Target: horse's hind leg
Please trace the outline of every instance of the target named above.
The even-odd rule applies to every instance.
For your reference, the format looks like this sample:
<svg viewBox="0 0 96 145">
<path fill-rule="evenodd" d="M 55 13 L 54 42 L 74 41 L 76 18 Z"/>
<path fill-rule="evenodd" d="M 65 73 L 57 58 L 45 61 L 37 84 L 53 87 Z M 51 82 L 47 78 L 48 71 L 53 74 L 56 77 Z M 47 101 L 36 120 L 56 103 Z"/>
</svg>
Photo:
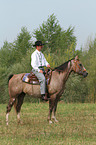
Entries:
<svg viewBox="0 0 96 145">
<path fill-rule="evenodd" d="M 11 111 L 12 107 L 15 102 L 15 98 L 10 98 L 7 108 L 6 113 L 6 123 L 8 126 L 8 120 L 9 112 Z"/>
<path fill-rule="evenodd" d="M 20 114 L 21 106 L 22 106 L 25 94 L 25 93 L 22 92 L 18 97 L 16 103 L 14 105 L 17 115 L 17 118 L 19 124 L 20 122 Z"/>
</svg>

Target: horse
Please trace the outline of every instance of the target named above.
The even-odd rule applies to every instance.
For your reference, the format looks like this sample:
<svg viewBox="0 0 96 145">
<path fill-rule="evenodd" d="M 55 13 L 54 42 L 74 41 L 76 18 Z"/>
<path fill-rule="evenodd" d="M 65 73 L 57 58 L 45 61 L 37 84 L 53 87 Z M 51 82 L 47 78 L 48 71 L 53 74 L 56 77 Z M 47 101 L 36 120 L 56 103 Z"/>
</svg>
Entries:
<svg viewBox="0 0 96 145">
<path fill-rule="evenodd" d="M 52 74 L 50 83 L 47 87 L 49 96 L 50 96 L 49 103 L 49 107 L 48 122 L 51 123 L 53 118 L 55 122 L 59 122 L 58 121 L 56 118 L 56 110 L 58 102 L 59 101 L 61 96 L 64 91 L 66 82 L 68 79 L 72 71 L 73 72 L 79 74 L 77 75 L 82 75 L 83 77 L 87 77 L 88 73 L 85 68 L 82 64 L 78 57 L 77 55 L 76 57 L 70 60 L 69 60 L 61 65 L 57 67 L 56 67 L 52 70 Z M 8 126 L 8 120 L 9 112 L 10 112 L 13 105 L 15 105 L 14 106 L 17 116 L 18 123 L 20 123 L 20 114 L 21 106 L 22 106 L 25 95 L 26 94 L 27 94 L 35 98 L 39 98 L 41 97 L 40 90 L 40 85 L 34 85 L 26 83 L 22 81 L 22 77 L 23 77 L 25 73 L 20 73 L 22 74 L 15 74 L 10 76 L 9 79 L 8 87 L 10 99 L 7 107 L 6 114 L 6 123 Z"/>
</svg>

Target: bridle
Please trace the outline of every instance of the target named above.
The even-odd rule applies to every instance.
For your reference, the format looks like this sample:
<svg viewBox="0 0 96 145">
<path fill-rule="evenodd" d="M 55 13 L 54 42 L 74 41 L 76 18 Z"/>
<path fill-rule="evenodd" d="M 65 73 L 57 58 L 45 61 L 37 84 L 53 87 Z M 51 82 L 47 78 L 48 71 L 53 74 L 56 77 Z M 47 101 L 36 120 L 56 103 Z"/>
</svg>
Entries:
<svg viewBox="0 0 96 145">
<path fill-rule="evenodd" d="M 82 65 L 83 64 L 79 63 L 79 59 L 74 60 L 76 59 L 72 59 L 68 62 L 70 62 L 70 65 L 69 74 L 72 70 L 72 60 L 75 65 L 74 72 L 76 72 L 77 67 L 82 73 L 86 71 L 86 69 L 82 67 Z M 60 69 L 56 70 L 59 72 L 63 72 L 65 70 L 58 70 Z M 53 71 L 56 69 L 49 68 Z"/>
<path fill-rule="evenodd" d="M 73 61 L 75 64 L 75 70 L 74 70 L 76 73 L 76 68 L 80 68 L 78 69 L 82 72 L 85 72 L 86 71 L 85 67 L 83 70 L 82 68 L 82 64 L 77 63 L 79 62 L 79 59 L 76 60 L 73 60 Z"/>
</svg>

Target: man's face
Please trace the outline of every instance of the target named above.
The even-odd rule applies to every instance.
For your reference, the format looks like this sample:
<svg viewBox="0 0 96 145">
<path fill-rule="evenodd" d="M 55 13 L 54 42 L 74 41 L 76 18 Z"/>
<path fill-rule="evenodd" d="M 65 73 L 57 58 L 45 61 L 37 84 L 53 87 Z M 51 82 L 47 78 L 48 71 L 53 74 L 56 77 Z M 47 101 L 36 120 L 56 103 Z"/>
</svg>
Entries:
<svg viewBox="0 0 96 145">
<path fill-rule="evenodd" d="M 44 46 L 36 46 L 36 49 L 39 51 L 41 51 L 43 47 Z"/>
</svg>

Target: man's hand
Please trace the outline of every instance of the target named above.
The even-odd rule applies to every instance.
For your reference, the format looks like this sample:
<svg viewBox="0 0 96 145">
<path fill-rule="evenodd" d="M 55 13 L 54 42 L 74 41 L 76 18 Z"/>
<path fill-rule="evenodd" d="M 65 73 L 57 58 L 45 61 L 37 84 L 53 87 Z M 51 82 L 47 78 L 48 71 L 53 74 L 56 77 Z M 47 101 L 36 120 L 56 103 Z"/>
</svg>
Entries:
<svg viewBox="0 0 96 145">
<path fill-rule="evenodd" d="M 39 73 L 43 73 L 42 69 L 41 71 L 40 69 Z"/>
<path fill-rule="evenodd" d="M 48 63 L 47 67 L 50 68 L 50 65 Z"/>
</svg>

